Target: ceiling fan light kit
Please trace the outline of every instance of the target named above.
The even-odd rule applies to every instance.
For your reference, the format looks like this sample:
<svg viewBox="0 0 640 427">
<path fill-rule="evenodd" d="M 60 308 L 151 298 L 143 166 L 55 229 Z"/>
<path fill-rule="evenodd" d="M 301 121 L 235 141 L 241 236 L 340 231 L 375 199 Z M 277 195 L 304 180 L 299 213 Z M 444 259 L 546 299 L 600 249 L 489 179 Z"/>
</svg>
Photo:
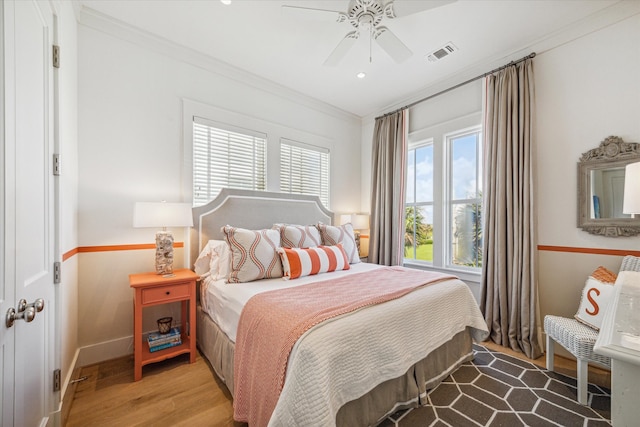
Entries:
<svg viewBox="0 0 640 427">
<path fill-rule="evenodd" d="M 374 40 L 395 62 L 400 63 L 405 61 L 413 55 L 412 51 L 387 27 L 380 24 L 385 20 L 394 20 L 398 18 L 429 9 L 451 3 L 456 0 L 429 1 L 391 0 L 350 0 L 346 13 L 330 10 L 309 8 L 287 5 L 282 6 L 284 12 L 312 18 L 321 18 L 325 20 L 332 18 L 334 22 L 341 23 L 349 22 L 356 30 L 347 33 L 325 61 L 323 65 L 334 66 L 340 63 L 362 34 L 369 37 L 369 58 L 371 63 L 371 44 Z"/>
</svg>

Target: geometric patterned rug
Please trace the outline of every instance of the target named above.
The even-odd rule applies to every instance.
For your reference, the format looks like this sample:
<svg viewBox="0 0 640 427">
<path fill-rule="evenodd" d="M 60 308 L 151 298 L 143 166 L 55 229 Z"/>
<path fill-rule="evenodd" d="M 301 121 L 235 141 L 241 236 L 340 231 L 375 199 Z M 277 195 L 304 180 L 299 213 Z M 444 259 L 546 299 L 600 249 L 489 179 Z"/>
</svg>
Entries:
<svg viewBox="0 0 640 427">
<path fill-rule="evenodd" d="M 396 412 L 378 425 L 382 427 L 471 426 L 565 426 L 610 426 L 610 390 L 589 383 L 588 390 L 588 407 L 577 403 L 576 379 L 542 369 L 533 364 L 502 353 L 492 351 L 480 345 L 474 344 L 475 359 L 463 365 L 428 394 L 429 405 Z"/>
</svg>

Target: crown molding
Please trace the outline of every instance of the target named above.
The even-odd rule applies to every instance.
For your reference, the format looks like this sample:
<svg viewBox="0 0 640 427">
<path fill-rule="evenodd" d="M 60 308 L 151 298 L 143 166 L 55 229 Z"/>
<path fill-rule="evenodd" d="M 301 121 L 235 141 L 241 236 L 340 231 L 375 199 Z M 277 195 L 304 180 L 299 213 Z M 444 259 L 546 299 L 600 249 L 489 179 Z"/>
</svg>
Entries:
<svg viewBox="0 0 640 427">
<path fill-rule="evenodd" d="M 421 88 L 412 93 L 412 96 L 398 101 L 375 113 L 367 115 L 362 118 L 363 123 L 374 121 L 376 117 L 403 107 L 417 101 L 492 70 L 531 53 L 535 52 L 537 56 L 554 49 L 632 17 L 640 13 L 640 1 L 632 0 L 622 0 L 572 24 L 549 34 L 515 50 L 508 55 L 504 55 L 488 58 L 463 69 L 426 87 Z"/>
<path fill-rule="evenodd" d="M 272 81 L 234 66 L 186 46 L 171 41 L 131 25 L 85 6 L 81 6 L 78 20 L 79 24 L 131 43 L 152 51 L 205 70 L 230 80 L 233 80 L 262 91 L 313 109 L 319 112 L 347 121 L 361 121 L 361 117 L 278 84 Z"/>
</svg>

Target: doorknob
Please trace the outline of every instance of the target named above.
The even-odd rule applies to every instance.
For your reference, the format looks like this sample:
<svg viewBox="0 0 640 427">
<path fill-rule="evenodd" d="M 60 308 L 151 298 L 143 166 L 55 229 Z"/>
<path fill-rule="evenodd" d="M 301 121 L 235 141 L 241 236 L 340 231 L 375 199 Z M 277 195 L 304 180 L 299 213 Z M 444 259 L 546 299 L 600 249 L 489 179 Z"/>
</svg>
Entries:
<svg viewBox="0 0 640 427">
<path fill-rule="evenodd" d="M 34 308 L 36 312 L 40 312 L 43 310 L 44 306 L 44 300 L 41 298 L 37 298 L 33 303 L 27 304 L 26 300 L 22 298 L 19 302 L 18 307 L 18 312 L 22 312 L 30 307 Z"/>
<path fill-rule="evenodd" d="M 17 313 L 13 307 L 8 310 L 6 314 L 5 323 L 7 328 L 12 327 L 15 321 L 22 319 L 27 322 L 31 322 L 35 317 L 37 312 L 41 312 L 44 307 L 44 300 L 41 298 L 37 298 L 33 303 L 27 304 L 27 301 L 25 299 L 21 299 L 18 304 L 18 309 Z"/>
<path fill-rule="evenodd" d="M 36 309 L 33 307 L 29 307 L 20 313 L 16 313 L 15 309 L 12 307 L 7 311 L 5 323 L 7 328 L 9 328 L 13 326 L 15 320 L 23 319 L 27 322 L 31 322 L 35 317 L 36 313 Z"/>
</svg>

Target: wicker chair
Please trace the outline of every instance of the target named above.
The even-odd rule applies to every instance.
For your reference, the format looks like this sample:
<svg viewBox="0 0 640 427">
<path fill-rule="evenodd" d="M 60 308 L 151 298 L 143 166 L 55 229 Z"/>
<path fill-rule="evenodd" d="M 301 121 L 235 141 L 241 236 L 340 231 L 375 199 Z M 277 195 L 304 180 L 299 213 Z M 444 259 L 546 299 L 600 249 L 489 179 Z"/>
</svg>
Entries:
<svg viewBox="0 0 640 427">
<path fill-rule="evenodd" d="M 610 369 L 611 363 L 609 358 L 595 353 L 593 349 L 599 332 L 571 318 L 548 315 L 544 317 L 544 328 L 546 335 L 546 364 L 547 370 L 554 371 L 554 344 L 558 343 L 577 358 L 577 397 L 580 404 L 587 405 L 588 395 L 588 364 L 592 363 Z M 621 265 L 620 271 L 640 271 L 640 257 L 626 256 Z"/>
</svg>

